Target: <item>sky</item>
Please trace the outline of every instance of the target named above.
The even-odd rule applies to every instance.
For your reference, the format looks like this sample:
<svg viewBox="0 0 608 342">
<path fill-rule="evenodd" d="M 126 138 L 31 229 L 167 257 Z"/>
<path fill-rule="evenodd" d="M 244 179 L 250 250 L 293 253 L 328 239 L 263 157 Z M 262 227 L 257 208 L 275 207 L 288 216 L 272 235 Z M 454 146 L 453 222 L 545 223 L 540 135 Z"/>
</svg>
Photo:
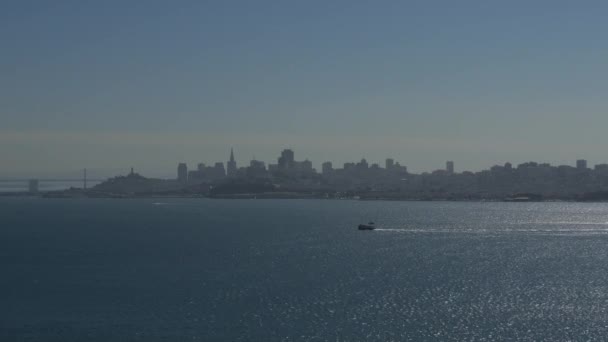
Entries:
<svg viewBox="0 0 608 342">
<path fill-rule="evenodd" d="M 573 165 L 576 159 L 587 159 L 590 165 L 607 162 L 608 92 L 608 1 L 434 1 L 340 1 L 125 0 L 4 0 L 0 2 L 0 178 L 78 175 L 83 167 L 100 178 L 127 173 L 131 167 L 145 176 L 175 177 L 178 162 L 187 162 L 191 168 L 200 162 L 227 161 L 231 147 L 240 166 L 253 158 L 274 163 L 283 148 L 294 149 L 296 160 L 310 159 L 317 168 L 328 159 L 336 164 L 363 159 L 381 164 L 389 156 L 416 173 L 443 168 L 446 160 L 454 160 L 456 171 L 479 170 L 509 161 L 515 164 L 530 160 Z"/>
</svg>

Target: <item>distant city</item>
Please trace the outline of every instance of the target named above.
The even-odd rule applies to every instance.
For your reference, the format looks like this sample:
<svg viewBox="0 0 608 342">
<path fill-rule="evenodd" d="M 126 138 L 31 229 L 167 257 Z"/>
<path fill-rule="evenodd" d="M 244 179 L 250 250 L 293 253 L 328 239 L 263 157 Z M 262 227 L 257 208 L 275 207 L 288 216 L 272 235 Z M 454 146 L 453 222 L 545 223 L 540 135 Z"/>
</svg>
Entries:
<svg viewBox="0 0 608 342">
<path fill-rule="evenodd" d="M 608 164 L 598 164 L 590 169 L 586 160 L 580 159 L 569 165 L 553 166 L 547 163 L 527 162 L 514 166 L 508 162 L 477 172 L 457 172 L 455 161 L 446 161 L 444 168 L 419 174 L 409 173 L 407 167 L 391 158 L 385 160 L 384 165 L 370 164 L 364 158 L 357 162 L 348 162 L 336 168 L 331 161 L 322 162 L 320 173 L 309 160 L 297 161 L 293 149 L 284 149 L 277 158 L 276 163 L 267 163 L 254 159 L 244 166 L 237 165 L 235 151 L 231 149 L 226 162 L 217 162 L 210 166 L 200 163 L 192 170 L 186 163 L 178 163 L 175 179 L 163 179 L 147 178 L 132 169 L 128 175 L 114 177 L 87 189 L 86 170 L 83 175 L 83 186 L 65 191 L 38 192 L 38 181 L 30 180 L 28 192 L 50 197 L 78 196 L 95 197 L 171 196 L 227 198 L 341 198 L 407 200 L 496 200 L 519 201 L 556 200 L 608 200 Z"/>
</svg>

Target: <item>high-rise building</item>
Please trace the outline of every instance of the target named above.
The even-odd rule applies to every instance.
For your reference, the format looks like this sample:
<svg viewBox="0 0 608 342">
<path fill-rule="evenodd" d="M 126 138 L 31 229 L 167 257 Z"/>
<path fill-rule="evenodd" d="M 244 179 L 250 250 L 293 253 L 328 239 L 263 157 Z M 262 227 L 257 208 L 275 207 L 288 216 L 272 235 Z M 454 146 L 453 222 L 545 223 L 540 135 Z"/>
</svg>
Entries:
<svg viewBox="0 0 608 342">
<path fill-rule="evenodd" d="M 454 162 L 452 161 L 447 161 L 446 164 L 446 170 L 449 174 L 453 174 L 454 172 Z"/>
<path fill-rule="evenodd" d="M 298 166 L 299 171 L 306 173 L 311 173 L 313 170 L 312 166 L 312 162 L 307 159 L 301 162 L 295 162 Z"/>
<path fill-rule="evenodd" d="M 324 162 L 322 165 L 322 171 L 323 175 L 327 175 L 332 173 L 333 169 L 332 163 L 328 161 L 329 162 Z"/>
<path fill-rule="evenodd" d="M 186 183 L 188 179 L 188 171 L 187 164 L 185 163 L 179 163 L 178 166 L 177 175 L 177 179 L 179 182 Z"/>
<path fill-rule="evenodd" d="M 246 173 L 249 178 L 266 178 L 268 175 L 265 164 L 263 161 L 259 161 L 254 159 L 250 161 L 250 166 L 246 168 Z"/>
<path fill-rule="evenodd" d="M 357 169 L 366 170 L 369 168 L 369 165 L 365 158 L 362 158 L 360 162 L 356 164 Z"/>
<path fill-rule="evenodd" d="M 391 158 L 387 158 L 385 162 L 385 168 L 388 170 L 393 168 L 394 166 L 394 160 Z"/>
<path fill-rule="evenodd" d="M 583 159 L 580 159 L 576 161 L 576 168 L 579 169 L 587 169 L 587 161 Z"/>
<path fill-rule="evenodd" d="M 405 166 L 401 166 L 399 162 L 396 162 L 394 166 L 394 169 L 399 171 L 402 172 L 407 173 L 407 167 Z"/>
<path fill-rule="evenodd" d="M 229 177 L 233 177 L 236 176 L 237 170 L 237 165 L 235 160 L 234 157 L 233 149 L 231 147 L 230 159 L 227 163 L 227 174 Z"/>
<path fill-rule="evenodd" d="M 294 153 L 291 149 L 286 149 L 282 151 L 281 155 L 278 159 L 278 165 L 280 169 L 292 169 L 294 166 Z"/>
</svg>

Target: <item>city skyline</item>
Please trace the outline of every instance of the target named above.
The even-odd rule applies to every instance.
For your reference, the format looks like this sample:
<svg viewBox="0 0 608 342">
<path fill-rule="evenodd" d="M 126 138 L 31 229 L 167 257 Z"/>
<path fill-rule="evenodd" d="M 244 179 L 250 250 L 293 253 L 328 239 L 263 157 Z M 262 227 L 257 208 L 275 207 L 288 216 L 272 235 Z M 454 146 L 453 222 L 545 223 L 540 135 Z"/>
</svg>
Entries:
<svg viewBox="0 0 608 342">
<path fill-rule="evenodd" d="M 310 160 L 298 160 L 297 154 L 292 149 L 283 149 L 274 161 L 268 163 L 254 159 L 241 165 L 236 162 L 234 149 L 230 148 L 229 162 L 199 163 L 190 169 L 185 162 L 178 163 L 174 177 L 154 178 L 131 169 L 127 175 L 121 174 L 111 177 L 89 189 L 86 185 L 88 170 L 83 170 L 83 188 L 74 187 L 62 192 L 39 191 L 38 179 L 29 179 L 29 194 L 39 194 L 46 197 L 110 197 L 173 196 L 223 198 L 334 198 L 412 200 L 458 200 L 551 201 L 579 201 L 600 200 L 608 198 L 608 163 L 595 164 L 591 169 L 586 159 L 576 159 L 573 165 L 554 165 L 532 161 L 514 165 L 510 162 L 493 166 L 477 172 L 466 171 L 458 172 L 454 160 L 445 161 L 445 167 L 428 172 L 418 173 L 408 172 L 408 168 L 392 158 L 386 158 L 384 164 L 368 162 L 365 158 L 340 165 L 327 161 L 323 162 L 320 170 L 316 170 Z M 43 181 L 46 187 L 50 186 L 47 181 Z"/>
<path fill-rule="evenodd" d="M 426 173 L 431 173 L 435 171 L 444 170 L 449 174 L 468 172 L 479 172 L 489 170 L 495 166 L 501 166 L 508 165 L 516 167 L 521 164 L 537 164 L 541 166 L 549 166 L 554 167 L 567 166 L 579 169 L 593 169 L 599 167 L 603 168 L 607 165 L 608 161 L 589 164 L 587 159 L 576 159 L 571 163 L 555 164 L 545 161 L 531 160 L 515 163 L 508 161 L 500 162 L 479 170 L 465 169 L 457 170 L 456 163 L 452 160 L 446 160 L 443 168 L 441 167 L 429 170 L 418 172 L 409 172 L 421 174 Z M 273 161 L 263 160 L 253 157 L 246 162 L 239 163 L 237 158 L 235 158 L 234 147 L 230 147 L 230 156 L 226 162 L 221 161 L 217 161 L 209 163 L 201 162 L 195 163 L 199 169 L 202 167 L 211 167 L 211 164 L 225 166 L 224 174 L 228 176 L 235 174 L 237 169 L 249 167 L 253 163 L 261 165 L 267 169 L 274 167 L 281 167 L 282 159 L 287 158 L 293 162 L 295 159 L 295 150 L 291 148 L 282 149 L 280 156 Z M 371 161 L 364 157 L 357 160 L 346 161 L 342 163 L 337 163 L 331 160 L 327 160 L 320 162 L 313 161 L 306 157 L 300 161 L 309 162 L 314 171 L 321 174 L 326 166 L 334 169 L 341 168 L 348 164 L 355 164 L 361 162 L 365 162 L 368 166 L 373 166 L 388 169 L 395 167 L 405 167 L 407 170 L 407 165 L 391 157 L 386 157 L 382 162 Z M 188 162 L 178 162 L 178 169 L 183 166 L 187 166 Z M 316 167 L 317 163 L 319 167 Z"/>
<path fill-rule="evenodd" d="M 577 167 L 581 161 L 588 168 L 593 169 L 595 165 L 602 165 L 608 163 L 608 159 L 604 161 L 592 161 L 582 158 L 576 158 L 557 163 L 545 160 L 532 159 L 515 161 L 507 160 L 489 163 L 477 169 L 468 167 L 452 159 L 447 159 L 437 163 L 436 167 L 432 167 L 428 169 L 417 168 L 415 165 L 411 165 L 405 161 L 391 156 L 387 156 L 381 159 L 370 159 L 363 156 L 357 159 L 347 160 L 343 158 L 335 160 L 313 160 L 298 154 L 298 159 L 311 162 L 313 168 L 318 173 L 322 173 L 323 165 L 327 162 L 331 163 L 334 168 L 342 168 L 345 163 L 357 163 L 364 159 L 370 166 L 376 164 L 381 168 L 385 168 L 388 160 L 406 167 L 409 173 L 416 174 L 430 173 L 439 170 L 452 170 L 452 173 L 473 172 L 481 172 L 497 165 L 501 166 L 507 163 L 515 166 L 531 162 L 541 164 L 547 164 L 553 166 L 566 166 Z M 47 178 L 45 179 L 62 178 L 79 179 L 83 169 L 87 169 L 92 176 L 99 179 L 112 177 L 123 174 L 127 174 L 134 169 L 138 172 L 153 177 L 170 179 L 175 177 L 175 166 L 164 165 L 164 172 L 155 172 L 139 166 L 133 166 L 132 162 L 129 166 L 110 168 L 99 168 L 83 167 L 58 173 L 43 174 L 35 171 L 18 174 L 0 175 L 0 179 L 6 179 Z M 267 169 L 269 165 L 278 163 L 276 156 L 265 159 L 256 158 L 254 153 L 251 158 L 239 158 L 238 149 L 231 147 L 227 158 L 214 161 L 208 158 L 197 161 L 193 158 L 175 162 L 175 165 L 186 164 L 189 171 L 201 166 L 211 167 L 215 164 L 222 163 L 227 176 L 229 165 L 233 160 L 236 168 L 248 167 L 251 161 L 261 161 Z M 296 152 L 293 147 L 284 149 Z"/>
</svg>

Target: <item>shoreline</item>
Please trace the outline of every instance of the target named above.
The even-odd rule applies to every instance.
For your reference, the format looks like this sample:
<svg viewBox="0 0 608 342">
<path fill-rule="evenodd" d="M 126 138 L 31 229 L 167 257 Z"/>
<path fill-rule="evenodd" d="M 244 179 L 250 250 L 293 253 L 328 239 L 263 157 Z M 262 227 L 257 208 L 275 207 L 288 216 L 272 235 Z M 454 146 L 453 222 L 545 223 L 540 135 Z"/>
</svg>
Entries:
<svg viewBox="0 0 608 342">
<path fill-rule="evenodd" d="M 90 193 L 70 191 L 61 191 L 57 192 L 42 192 L 38 193 L 20 192 L 10 192 L 0 193 L 0 198 L 31 198 L 54 199 L 199 199 L 222 200 L 250 200 L 254 199 L 259 200 L 278 200 L 305 199 L 328 200 L 370 201 L 413 202 L 494 202 L 517 203 L 563 202 L 582 203 L 608 203 L 608 199 L 604 200 L 590 200 L 570 198 L 530 199 L 488 198 L 412 198 L 378 197 L 353 196 L 339 197 L 307 193 L 259 193 L 227 194 L 210 196 L 201 194 L 128 194 Z"/>
</svg>

